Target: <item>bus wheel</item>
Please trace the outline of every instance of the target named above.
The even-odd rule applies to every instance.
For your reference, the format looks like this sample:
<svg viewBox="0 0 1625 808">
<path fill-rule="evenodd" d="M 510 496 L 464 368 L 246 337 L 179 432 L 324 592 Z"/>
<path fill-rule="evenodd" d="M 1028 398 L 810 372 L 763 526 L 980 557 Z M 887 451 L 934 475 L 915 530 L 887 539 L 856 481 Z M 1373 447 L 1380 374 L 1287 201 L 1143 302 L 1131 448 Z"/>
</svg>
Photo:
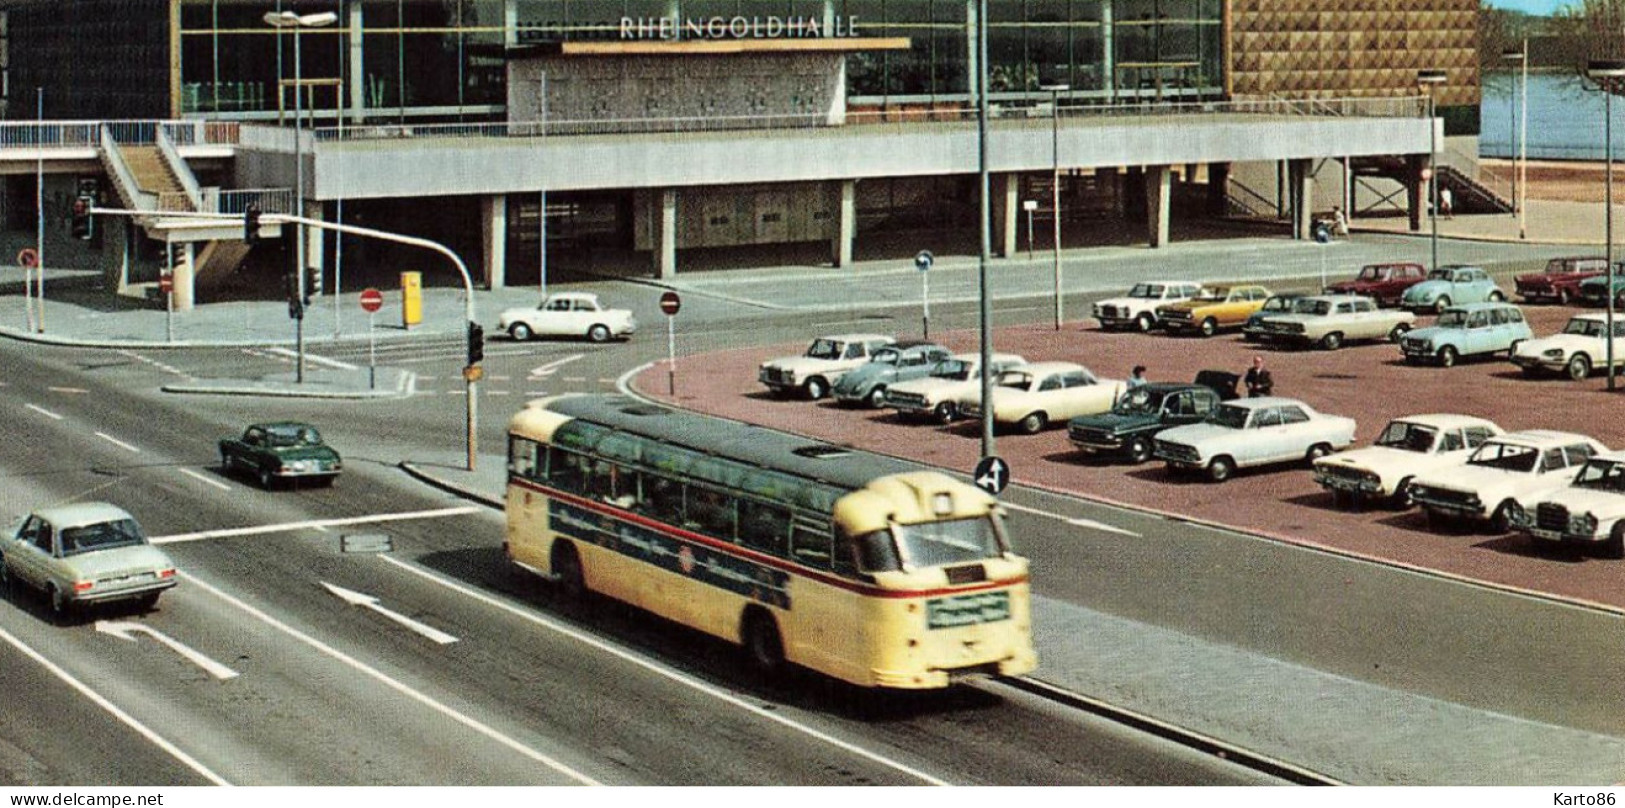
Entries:
<svg viewBox="0 0 1625 808">
<path fill-rule="evenodd" d="M 759 675 L 766 677 L 778 676 L 785 668 L 785 658 L 782 640 L 773 617 L 761 609 L 753 608 L 746 611 L 742 619 L 742 638 L 749 665 Z"/>
<path fill-rule="evenodd" d="M 566 542 L 557 542 L 552 549 L 550 563 L 551 568 L 559 587 L 559 591 L 568 599 L 573 601 L 582 599 L 587 591 L 580 559 L 572 544 Z"/>
</svg>

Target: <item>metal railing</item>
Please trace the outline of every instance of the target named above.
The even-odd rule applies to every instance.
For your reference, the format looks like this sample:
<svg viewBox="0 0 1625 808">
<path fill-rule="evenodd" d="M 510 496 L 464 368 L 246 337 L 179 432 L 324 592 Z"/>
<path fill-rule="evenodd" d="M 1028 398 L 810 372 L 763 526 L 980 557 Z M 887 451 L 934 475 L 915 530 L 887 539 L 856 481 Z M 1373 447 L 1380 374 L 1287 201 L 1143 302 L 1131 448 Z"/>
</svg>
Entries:
<svg viewBox="0 0 1625 808">
<path fill-rule="evenodd" d="M 236 215 L 243 213 L 250 204 L 257 204 L 264 214 L 293 214 L 293 189 L 281 188 L 249 189 L 232 189 L 204 188 L 201 195 L 201 202 L 196 210 L 200 212 Z M 158 195 L 159 210 L 192 210 L 187 207 L 176 207 L 187 202 L 185 192 L 163 192 Z"/>
<path fill-rule="evenodd" d="M 164 127 L 159 127 L 156 132 L 155 143 L 164 166 L 182 187 L 186 198 L 186 206 L 181 210 L 198 210 L 201 206 L 201 190 L 195 176 L 186 162 L 179 154 L 175 144 Z M 171 209 L 164 206 L 163 193 L 160 193 L 160 206 L 164 209 Z"/>
</svg>

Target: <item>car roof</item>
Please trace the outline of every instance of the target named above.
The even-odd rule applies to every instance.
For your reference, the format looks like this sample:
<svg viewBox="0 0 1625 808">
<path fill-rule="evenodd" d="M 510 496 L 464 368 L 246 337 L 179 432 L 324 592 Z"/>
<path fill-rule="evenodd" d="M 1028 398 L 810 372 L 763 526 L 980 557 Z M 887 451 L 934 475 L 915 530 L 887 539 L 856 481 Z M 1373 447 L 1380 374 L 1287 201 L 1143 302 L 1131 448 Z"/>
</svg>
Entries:
<svg viewBox="0 0 1625 808">
<path fill-rule="evenodd" d="M 1427 413 L 1397 417 L 1390 420 L 1428 425 L 1447 429 L 1477 426 L 1499 426 L 1490 421 L 1481 417 L 1452 413 Z"/>
<path fill-rule="evenodd" d="M 1022 368 L 1012 369 L 1031 373 L 1035 375 L 1082 370 L 1088 370 L 1083 366 L 1077 363 L 1058 361 L 1046 361 L 1042 362 L 1031 363 Z"/>
<path fill-rule="evenodd" d="M 1600 322 L 1606 322 L 1609 315 L 1605 312 L 1579 312 L 1571 315 L 1570 319 L 1594 320 Z M 1625 320 L 1625 313 L 1616 313 L 1615 316 L 1616 321 Z"/>
<path fill-rule="evenodd" d="M 1366 295 L 1347 293 L 1336 293 L 1332 294 L 1312 294 L 1302 296 L 1309 299 L 1322 300 L 1332 302 L 1342 302 L 1356 300 L 1372 300 L 1372 298 Z"/>
<path fill-rule="evenodd" d="M 1251 409 L 1272 406 L 1280 406 L 1284 405 L 1303 406 L 1312 410 L 1305 402 L 1296 399 L 1284 397 L 1266 396 L 1262 397 L 1240 398 L 1225 402 L 1225 404 L 1239 406 Z"/>
<path fill-rule="evenodd" d="M 844 334 L 825 335 L 818 338 L 841 342 L 868 342 L 881 341 L 889 344 L 897 342 L 895 338 L 890 336 L 870 333 L 850 333 Z"/>
<path fill-rule="evenodd" d="M 1140 388 L 1154 392 L 1168 393 L 1186 390 L 1206 390 L 1213 392 L 1211 388 L 1201 384 L 1182 382 L 1152 382 L 1144 385 Z"/>
<path fill-rule="evenodd" d="M 1025 358 L 1019 355 L 1007 353 L 993 353 L 990 358 L 992 362 L 1011 361 L 1026 363 Z M 980 361 L 980 352 L 954 353 L 950 358 L 968 362 L 976 362 Z"/>
<path fill-rule="evenodd" d="M 1480 265 L 1464 264 L 1448 264 L 1437 267 L 1440 269 L 1476 269 L 1481 270 L 1483 269 Z"/>
<path fill-rule="evenodd" d="M 312 423 L 298 421 L 285 420 L 281 421 L 257 422 L 249 426 L 249 428 L 259 428 L 268 430 L 289 429 L 316 428 Z"/>
<path fill-rule="evenodd" d="M 886 347 L 898 349 L 903 349 L 929 347 L 942 347 L 936 343 L 925 340 L 900 340 Z"/>
<path fill-rule="evenodd" d="M 550 293 L 547 299 L 585 299 L 598 300 L 597 293 L 571 291 L 563 292 Z"/>
<path fill-rule="evenodd" d="M 1593 456 L 1591 460 L 1605 460 L 1617 462 L 1625 462 L 1625 449 L 1619 450 L 1612 450 L 1599 453 Z"/>
<path fill-rule="evenodd" d="M 1415 267 L 1422 268 L 1421 264 L 1416 262 L 1398 261 L 1393 262 L 1381 262 L 1362 265 L 1362 269 L 1368 267 L 1382 267 L 1386 268 L 1399 267 Z"/>
<path fill-rule="evenodd" d="M 133 518 L 126 510 L 104 502 L 81 502 L 49 506 L 32 511 L 33 515 L 39 516 L 58 528 L 72 527 Z"/>
<path fill-rule="evenodd" d="M 1508 433 L 1490 439 L 1494 441 L 1541 448 L 1578 443 L 1596 443 L 1595 439 L 1580 434 L 1554 430 L 1532 429 Z"/>
<path fill-rule="evenodd" d="M 1481 310 L 1503 308 L 1519 308 L 1516 304 L 1504 301 L 1498 302 L 1484 302 L 1457 304 L 1449 306 L 1446 310 L 1460 310 L 1469 312 Z"/>
</svg>

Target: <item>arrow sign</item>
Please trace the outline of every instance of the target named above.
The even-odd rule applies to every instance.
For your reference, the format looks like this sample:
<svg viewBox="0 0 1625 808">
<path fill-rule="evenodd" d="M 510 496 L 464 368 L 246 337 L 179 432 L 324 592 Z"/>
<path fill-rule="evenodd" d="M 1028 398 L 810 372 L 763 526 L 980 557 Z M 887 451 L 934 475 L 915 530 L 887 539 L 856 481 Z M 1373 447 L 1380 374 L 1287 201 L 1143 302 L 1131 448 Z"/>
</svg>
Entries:
<svg viewBox="0 0 1625 808">
<path fill-rule="evenodd" d="M 973 483 L 986 492 L 995 496 L 1002 492 L 1008 483 L 1009 477 L 1009 470 L 1007 464 L 1000 458 L 996 456 L 983 457 L 973 471 Z"/>
<path fill-rule="evenodd" d="M 145 634 L 162 644 L 168 647 L 218 680 L 224 680 L 237 677 L 239 672 L 221 664 L 144 624 L 127 621 L 110 621 L 98 620 L 95 625 L 97 632 L 112 635 L 131 642 L 137 642 L 135 634 Z"/>
<path fill-rule="evenodd" d="M 529 373 L 529 377 L 533 379 L 541 378 L 549 376 L 557 372 L 564 365 L 582 358 L 583 354 L 576 354 L 550 362 L 532 369 Z"/>
<path fill-rule="evenodd" d="M 322 582 L 322 586 L 350 605 L 369 609 L 392 620 L 438 644 L 444 645 L 456 642 L 458 638 L 379 605 L 379 598 Z"/>
</svg>

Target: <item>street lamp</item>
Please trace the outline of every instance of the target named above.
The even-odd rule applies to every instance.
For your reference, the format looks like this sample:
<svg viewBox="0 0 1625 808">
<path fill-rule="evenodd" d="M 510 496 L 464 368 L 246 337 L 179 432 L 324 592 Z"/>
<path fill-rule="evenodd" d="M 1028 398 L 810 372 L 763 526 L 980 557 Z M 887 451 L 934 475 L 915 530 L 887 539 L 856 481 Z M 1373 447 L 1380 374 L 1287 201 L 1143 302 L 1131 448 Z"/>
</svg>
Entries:
<svg viewBox="0 0 1625 808">
<path fill-rule="evenodd" d="M 1439 267 L 1438 247 L 1438 183 L 1436 163 L 1436 156 L 1438 151 L 1437 136 L 1438 127 L 1435 115 L 1435 86 L 1446 82 L 1446 73 L 1441 69 L 1418 70 L 1416 78 L 1419 87 L 1427 94 L 1428 103 L 1427 114 L 1430 137 L 1430 149 L 1428 165 L 1431 230 L 1431 272 Z"/>
<path fill-rule="evenodd" d="M 1509 124 L 1509 136 L 1517 140 L 1518 148 L 1515 157 L 1516 164 L 1513 176 L 1513 204 L 1519 220 L 1519 239 L 1526 239 L 1526 214 L 1527 120 L 1528 54 L 1528 41 L 1525 37 L 1520 50 L 1507 50 L 1502 53 L 1503 60 L 1517 60 L 1521 66 L 1521 74 L 1519 96 L 1516 103 L 1508 106 L 1516 107 L 1522 114 L 1517 117 L 1516 132 Z"/>
<path fill-rule="evenodd" d="M 1055 298 L 1054 309 L 1054 326 L 1057 331 L 1061 329 L 1064 317 L 1063 304 L 1061 252 L 1061 227 L 1059 181 L 1058 128 L 1060 114 L 1058 102 L 1059 94 L 1071 90 L 1070 85 L 1066 84 L 1041 85 L 1040 90 L 1050 92 L 1052 96 L 1052 207 L 1054 264 L 1053 269 Z"/>
<path fill-rule="evenodd" d="M 301 15 L 291 11 L 266 12 L 262 20 L 276 28 L 293 28 L 295 57 L 295 121 L 296 215 L 303 216 L 304 194 L 302 140 L 302 75 L 300 33 L 305 28 L 323 27 L 335 23 L 339 16 L 333 12 L 323 12 Z M 302 299 L 306 285 L 305 226 L 296 223 L 295 270 L 297 287 L 295 294 Z M 303 313 L 302 308 L 296 320 L 296 383 L 303 383 L 305 364 Z"/>
<path fill-rule="evenodd" d="M 1613 259 L 1613 208 L 1611 106 L 1612 95 L 1621 78 L 1625 78 L 1625 61 L 1615 60 L 1593 60 L 1588 63 L 1587 75 L 1599 84 L 1604 94 L 1605 102 L 1604 138 L 1605 142 L 1605 256 L 1607 276 L 1607 325 L 1608 337 L 1606 341 L 1607 387 L 1612 392 L 1616 387 L 1615 354 L 1615 269 Z"/>
</svg>

